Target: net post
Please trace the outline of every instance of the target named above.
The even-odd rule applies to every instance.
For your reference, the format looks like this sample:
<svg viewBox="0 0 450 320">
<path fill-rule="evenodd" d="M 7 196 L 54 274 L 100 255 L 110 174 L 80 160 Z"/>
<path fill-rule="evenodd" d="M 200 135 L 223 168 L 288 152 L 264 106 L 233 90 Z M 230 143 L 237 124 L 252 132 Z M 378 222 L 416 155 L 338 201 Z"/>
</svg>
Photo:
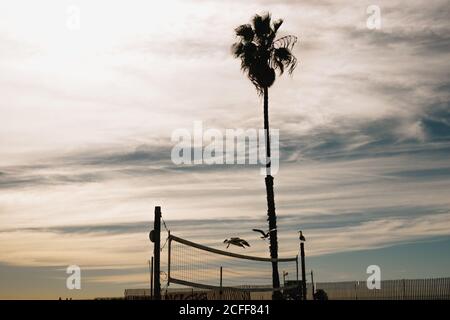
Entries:
<svg viewBox="0 0 450 320">
<path fill-rule="evenodd" d="M 153 300 L 153 275 L 154 259 L 152 255 L 150 262 L 149 260 L 150 268 L 150 299 Z"/>
<path fill-rule="evenodd" d="M 302 277 L 302 299 L 305 300 L 306 300 L 306 283 L 305 264 L 305 257 L 304 246 L 304 242 L 302 242 L 300 243 L 301 259 Z"/>
<path fill-rule="evenodd" d="M 170 284 L 171 274 L 171 242 L 172 240 L 170 234 L 170 230 L 168 230 L 168 273 L 167 286 L 171 285 Z"/>
<path fill-rule="evenodd" d="M 161 300 L 161 295 L 160 274 L 160 238 L 161 216 L 161 207 L 156 205 L 154 213 L 154 292 L 154 296 L 155 300 Z"/>
<path fill-rule="evenodd" d="M 300 294 L 300 290 L 299 275 L 299 269 L 298 254 L 296 257 L 296 281 L 298 293 Z"/>
<path fill-rule="evenodd" d="M 219 290 L 220 296 L 221 301 L 222 299 L 222 295 L 223 291 L 222 293 L 223 281 L 223 268 L 224 267 L 220 266 L 220 292 Z"/>
</svg>

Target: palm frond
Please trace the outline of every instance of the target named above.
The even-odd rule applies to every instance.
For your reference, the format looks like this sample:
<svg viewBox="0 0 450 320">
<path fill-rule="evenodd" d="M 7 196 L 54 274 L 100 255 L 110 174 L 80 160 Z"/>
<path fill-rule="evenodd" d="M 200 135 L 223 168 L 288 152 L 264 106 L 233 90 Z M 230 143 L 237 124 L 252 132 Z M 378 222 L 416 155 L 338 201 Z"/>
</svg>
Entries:
<svg viewBox="0 0 450 320">
<path fill-rule="evenodd" d="M 292 73 L 295 68 L 297 64 L 297 60 L 290 50 L 289 49 L 284 47 L 279 47 L 281 48 L 276 48 L 273 50 L 273 54 L 272 61 L 274 62 L 274 66 L 275 68 L 280 70 L 280 74 L 282 74 L 284 70 L 285 67 L 288 68 L 289 73 Z"/>
<path fill-rule="evenodd" d="M 255 15 L 252 21 L 253 26 L 255 34 L 259 39 L 260 41 L 265 39 L 266 37 L 270 35 L 272 30 L 271 27 L 271 15 L 268 13 L 266 13 L 262 15 Z"/>
<path fill-rule="evenodd" d="M 284 64 L 280 59 L 275 56 L 271 60 L 271 65 L 275 70 L 279 70 L 280 75 L 282 75 L 284 71 Z"/>
<path fill-rule="evenodd" d="M 254 32 L 251 25 L 249 24 L 245 24 L 240 26 L 235 29 L 236 36 L 242 37 L 240 38 L 244 40 L 244 41 L 249 42 L 253 41 L 254 37 Z"/>
<path fill-rule="evenodd" d="M 239 58 L 243 53 L 243 48 L 244 44 L 241 42 L 237 42 L 233 44 L 231 48 L 231 52 L 235 58 Z"/>
<path fill-rule="evenodd" d="M 282 37 L 274 41 L 273 46 L 275 48 L 279 48 L 283 47 L 292 50 L 297 41 L 297 37 L 292 35 L 288 35 L 283 37 Z"/>
<path fill-rule="evenodd" d="M 284 20 L 283 19 L 280 19 L 276 20 L 273 24 L 273 30 L 275 34 L 281 26 Z"/>
</svg>

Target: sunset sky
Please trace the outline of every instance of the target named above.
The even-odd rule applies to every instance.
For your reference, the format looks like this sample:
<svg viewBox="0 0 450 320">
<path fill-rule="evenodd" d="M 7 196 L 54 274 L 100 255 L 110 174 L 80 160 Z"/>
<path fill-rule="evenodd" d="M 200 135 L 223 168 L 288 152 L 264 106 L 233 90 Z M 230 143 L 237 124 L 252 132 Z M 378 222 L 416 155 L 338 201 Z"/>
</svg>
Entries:
<svg viewBox="0 0 450 320">
<path fill-rule="evenodd" d="M 292 77 L 283 74 L 269 91 L 270 126 L 280 130 L 280 169 L 275 178 L 275 199 L 277 208 L 280 256 L 297 255 L 297 230 L 302 229 L 307 237 L 307 268 L 316 271 L 316 281 L 365 280 L 367 265 L 380 264 L 383 279 L 418 278 L 450 276 L 450 30 L 448 1 L 297 1 L 283 0 L 215 1 L 199 0 L 133 1 L 79 0 L 0 1 L 0 298 L 36 298 L 122 296 L 125 288 L 148 287 L 148 263 L 151 247 L 148 237 L 155 205 L 161 205 L 163 216 L 173 234 L 224 250 L 223 239 L 239 235 L 253 244 L 245 253 L 267 256 L 267 246 L 250 229 L 266 227 L 265 181 L 257 166 L 215 165 L 176 165 L 171 161 L 172 131 L 182 128 L 192 130 L 194 121 L 202 121 L 205 129 L 262 128 L 262 103 L 250 81 L 240 72 L 240 64 L 230 53 L 235 27 L 248 22 L 255 13 L 271 12 L 273 17 L 285 19 L 279 35 L 295 34 L 300 40 L 293 50 L 300 62 Z M 82 290 L 67 291 L 65 267 L 75 264 L 82 268 Z M 381 10 L 381 30 L 369 30 L 366 25 L 368 5 L 378 5 Z M 74 8 L 80 12 L 79 29 L 67 25 Z"/>
</svg>

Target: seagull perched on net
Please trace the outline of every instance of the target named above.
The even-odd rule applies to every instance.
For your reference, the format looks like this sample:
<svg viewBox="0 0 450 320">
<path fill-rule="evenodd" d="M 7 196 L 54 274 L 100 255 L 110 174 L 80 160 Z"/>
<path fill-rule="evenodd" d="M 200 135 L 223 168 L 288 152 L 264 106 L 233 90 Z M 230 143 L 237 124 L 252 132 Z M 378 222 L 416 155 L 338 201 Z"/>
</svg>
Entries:
<svg viewBox="0 0 450 320">
<path fill-rule="evenodd" d="M 299 239 L 302 241 L 306 241 L 305 237 L 303 235 L 301 229 L 299 232 Z"/>
<path fill-rule="evenodd" d="M 260 229 L 252 229 L 252 231 L 261 233 L 262 234 L 261 239 L 265 240 L 265 239 L 269 237 L 270 233 L 276 230 L 276 228 L 275 228 L 273 229 L 272 229 L 266 232 Z"/>
<path fill-rule="evenodd" d="M 250 244 L 245 240 L 238 237 L 232 237 L 232 238 L 224 240 L 224 243 L 227 243 L 227 248 L 226 246 L 227 250 L 229 246 L 232 245 L 233 245 L 244 248 L 244 250 L 246 246 L 249 247 L 250 247 Z"/>
</svg>

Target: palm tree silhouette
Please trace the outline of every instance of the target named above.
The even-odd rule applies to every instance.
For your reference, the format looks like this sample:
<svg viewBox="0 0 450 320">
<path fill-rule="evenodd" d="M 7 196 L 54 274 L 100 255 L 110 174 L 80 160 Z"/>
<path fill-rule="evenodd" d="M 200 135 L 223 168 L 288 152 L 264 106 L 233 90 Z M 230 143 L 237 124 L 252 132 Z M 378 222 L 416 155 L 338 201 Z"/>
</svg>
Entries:
<svg viewBox="0 0 450 320">
<path fill-rule="evenodd" d="M 264 121 L 266 152 L 266 172 L 265 183 L 266 187 L 268 211 L 267 211 L 270 234 L 270 255 L 272 259 L 272 282 L 274 290 L 273 299 L 280 299 L 281 295 L 280 291 L 275 289 L 280 288 L 280 284 L 277 259 L 278 259 L 278 251 L 276 217 L 273 184 L 273 177 L 271 174 L 271 157 L 269 123 L 268 106 L 268 88 L 272 86 L 276 77 L 276 70 L 280 75 L 287 69 L 291 75 L 297 64 L 297 60 L 291 51 L 297 40 L 297 37 L 291 35 L 276 39 L 277 32 L 284 21 L 280 19 L 272 22 L 270 13 L 260 15 L 255 15 L 250 24 L 243 24 L 235 29 L 236 35 L 240 40 L 232 45 L 232 51 L 233 55 L 241 60 L 241 70 L 245 73 L 256 88 L 259 95 L 264 95 Z"/>
</svg>

